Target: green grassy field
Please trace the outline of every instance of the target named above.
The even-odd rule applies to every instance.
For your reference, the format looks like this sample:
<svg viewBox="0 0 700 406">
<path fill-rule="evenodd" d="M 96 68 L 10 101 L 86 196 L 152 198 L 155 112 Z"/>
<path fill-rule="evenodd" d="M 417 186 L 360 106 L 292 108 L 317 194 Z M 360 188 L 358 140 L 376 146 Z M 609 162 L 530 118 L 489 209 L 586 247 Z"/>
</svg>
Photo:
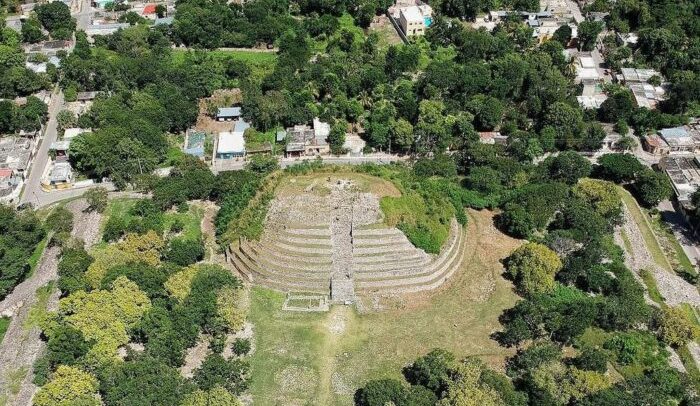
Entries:
<svg viewBox="0 0 700 406">
<path fill-rule="evenodd" d="M 519 243 L 494 229 L 491 213 L 471 212 L 468 224 L 465 260 L 461 272 L 457 272 L 450 283 L 431 294 L 416 294 L 379 300 L 379 306 L 385 310 L 360 312 L 351 307 L 335 306 L 328 313 L 294 313 L 281 310 L 284 299 L 284 294 L 257 287 L 252 289 L 250 318 L 255 327 L 255 352 L 252 358 L 252 393 L 255 405 L 349 405 L 356 389 L 370 379 L 389 377 L 401 378 L 401 367 L 438 346 L 447 349 L 459 356 L 477 355 L 495 368 L 502 368 L 504 357 L 512 353 L 489 338 L 490 334 L 500 328 L 498 317 L 504 309 L 512 306 L 517 300 L 510 283 L 500 277 L 501 267 L 499 260 L 508 255 Z M 374 303 L 366 297 L 360 306 L 368 310 Z"/>
<path fill-rule="evenodd" d="M 173 222 L 179 219 L 184 225 L 181 235 L 186 238 L 197 239 L 203 234 L 200 227 L 203 214 L 203 209 L 190 203 L 188 212 L 182 213 L 171 211 L 164 214 L 164 218 L 163 227 L 165 231 L 169 230 Z M 129 211 L 139 199 L 132 198 L 121 198 L 110 200 L 107 208 L 104 213 L 102 220 L 101 229 L 103 229 L 108 219 L 114 216 L 121 217 L 127 220 L 131 218 Z"/>
<path fill-rule="evenodd" d="M 690 275 L 696 275 L 697 271 L 673 233 L 667 224 L 665 224 L 659 215 L 653 217 L 651 223 L 654 231 L 659 239 L 667 257 L 675 269 L 679 268 Z"/>
</svg>

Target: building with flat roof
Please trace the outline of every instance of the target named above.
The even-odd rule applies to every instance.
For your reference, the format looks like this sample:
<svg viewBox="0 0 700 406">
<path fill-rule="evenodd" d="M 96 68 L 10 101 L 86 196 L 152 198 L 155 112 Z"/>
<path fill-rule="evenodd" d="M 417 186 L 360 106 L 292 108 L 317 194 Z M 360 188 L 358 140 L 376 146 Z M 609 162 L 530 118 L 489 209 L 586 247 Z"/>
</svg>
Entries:
<svg viewBox="0 0 700 406">
<path fill-rule="evenodd" d="M 644 136 L 643 145 L 647 152 L 658 155 L 673 154 L 695 154 L 700 153 L 700 120 L 695 120 L 689 124 L 681 127 L 667 128 L 659 130 L 657 134 Z"/>
<path fill-rule="evenodd" d="M 659 163 L 659 167 L 664 170 L 669 177 L 676 196 L 678 200 L 681 204 L 687 204 L 690 200 L 691 195 L 700 187 L 700 163 L 697 156 L 667 156 L 662 158 Z"/>
<path fill-rule="evenodd" d="M 202 158 L 204 155 L 204 146 L 206 138 L 206 134 L 204 132 L 191 129 L 189 129 L 186 133 L 184 146 L 183 150 L 185 154 L 186 154 Z"/>
<path fill-rule="evenodd" d="M 240 158 L 246 156 L 245 142 L 244 137 L 242 132 L 228 131 L 230 132 L 220 132 L 218 135 L 218 140 L 216 152 L 216 159 L 227 159 Z"/>
<path fill-rule="evenodd" d="M 286 156 L 293 157 L 323 155 L 330 153 L 330 147 L 327 141 L 328 136 L 330 133 L 330 125 L 315 118 L 313 121 L 313 128 L 306 125 L 296 125 L 287 129 L 286 134 L 287 144 L 285 150 Z"/>
<path fill-rule="evenodd" d="M 90 131 L 85 129 L 79 128 L 68 128 L 64 130 L 63 139 L 66 140 L 71 140 L 78 136 L 79 135 Z"/>
</svg>

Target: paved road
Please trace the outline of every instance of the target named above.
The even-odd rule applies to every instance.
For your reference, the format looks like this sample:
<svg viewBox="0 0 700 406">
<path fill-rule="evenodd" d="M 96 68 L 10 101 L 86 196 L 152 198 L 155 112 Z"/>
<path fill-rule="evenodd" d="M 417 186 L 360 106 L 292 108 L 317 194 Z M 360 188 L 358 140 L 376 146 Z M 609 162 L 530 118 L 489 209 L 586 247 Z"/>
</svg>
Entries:
<svg viewBox="0 0 700 406">
<path fill-rule="evenodd" d="M 60 90 L 53 93 L 48 107 L 49 113 L 49 118 L 46 124 L 46 129 L 39 148 L 31 166 L 29 177 L 25 181 L 24 189 L 20 198 L 20 204 L 29 202 L 37 205 L 40 201 L 39 193 L 43 193 L 40 185 L 41 177 L 49 159 L 48 151 L 50 146 L 57 138 L 57 114 L 62 109 L 64 101 L 63 94 Z"/>
<path fill-rule="evenodd" d="M 76 20 L 78 30 L 84 30 L 91 25 L 92 21 L 92 15 L 91 4 L 90 0 L 76 0 L 79 4 L 79 12 L 73 15 Z"/>
<path fill-rule="evenodd" d="M 677 211 L 670 200 L 665 200 L 660 203 L 658 208 L 664 221 L 670 226 L 676 238 L 682 247 L 684 251 L 692 263 L 697 267 L 697 265 L 700 261 L 700 248 L 697 243 L 695 238 L 690 230 L 686 221 L 682 214 Z"/>
</svg>

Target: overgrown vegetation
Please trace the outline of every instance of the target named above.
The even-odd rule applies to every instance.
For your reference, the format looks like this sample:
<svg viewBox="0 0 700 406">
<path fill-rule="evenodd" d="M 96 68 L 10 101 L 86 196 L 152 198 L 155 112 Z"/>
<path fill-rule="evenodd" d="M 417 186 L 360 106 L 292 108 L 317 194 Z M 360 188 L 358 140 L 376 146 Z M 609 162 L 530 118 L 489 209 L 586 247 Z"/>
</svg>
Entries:
<svg viewBox="0 0 700 406">
<path fill-rule="evenodd" d="M 33 255 L 36 248 L 44 238 L 45 232 L 39 220 L 31 210 L 18 211 L 6 205 L 0 205 L 0 300 L 7 296 L 17 284 L 24 280 L 31 268 L 29 261 Z"/>
</svg>

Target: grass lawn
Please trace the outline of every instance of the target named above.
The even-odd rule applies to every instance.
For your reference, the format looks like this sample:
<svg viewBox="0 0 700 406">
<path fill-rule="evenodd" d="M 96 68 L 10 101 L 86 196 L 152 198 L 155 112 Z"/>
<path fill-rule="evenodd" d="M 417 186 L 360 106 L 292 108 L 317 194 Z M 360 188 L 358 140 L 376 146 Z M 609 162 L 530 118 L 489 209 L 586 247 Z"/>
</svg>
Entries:
<svg viewBox="0 0 700 406">
<path fill-rule="evenodd" d="M 657 264 L 664 269 L 670 272 L 674 271 L 673 270 L 660 245 L 652 229 L 648 216 L 638 204 L 633 196 L 626 190 L 620 187 L 619 186 L 620 195 L 624 203 L 628 209 L 632 217 L 637 224 L 647 247 L 652 257 Z"/>
<path fill-rule="evenodd" d="M 274 52 L 259 52 L 252 50 L 248 51 L 238 50 L 213 50 L 204 52 L 216 59 L 222 60 L 231 59 L 245 62 L 252 68 L 252 76 L 261 78 L 273 71 L 277 61 L 277 54 Z M 184 62 L 189 51 L 182 49 L 175 49 L 172 53 L 173 61 L 177 64 Z"/>
<path fill-rule="evenodd" d="M 11 321 L 12 320 L 8 317 L 0 317 L 0 342 L 2 342 L 2 340 L 8 328 Z"/>
<path fill-rule="evenodd" d="M 354 391 L 368 380 L 386 377 L 400 378 L 403 366 L 436 347 L 448 349 L 460 357 L 475 355 L 497 368 L 502 368 L 504 357 L 513 353 L 489 338 L 491 333 L 500 329 L 498 316 L 517 301 L 511 284 L 500 277 L 502 267 L 499 261 L 515 249 L 519 242 L 500 233 L 493 227 L 492 214 L 486 211 L 470 211 L 463 267 L 447 285 L 430 294 L 416 294 L 379 300 L 382 311 L 359 312 L 352 307 L 334 306 L 327 313 L 294 313 L 281 310 L 284 294 L 257 287 L 252 290 L 250 318 L 254 325 L 256 350 L 252 357 L 252 394 L 256 405 L 351 405 Z M 361 298 L 361 308 L 373 308 L 373 301 L 369 298 Z"/>
<path fill-rule="evenodd" d="M 174 211 L 169 211 L 164 214 L 164 218 L 163 227 L 166 232 L 170 229 L 172 223 L 178 219 L 182 222 L 184 226 L 180 236 L 195 239 L 201 237 L 201 230 L 200 226 L 203 215 L 203 209 L 190 203 L 188 212 L 182 213 Z M 108 206 L 103 215 L 101 227 L 103 229 L 108 219 L 113 216 L 121 217 L 128 220 L 132 217 L 129 213 L 130 210 L 139 199 L 131 198 L 110 199 Z"/>
</svg>

